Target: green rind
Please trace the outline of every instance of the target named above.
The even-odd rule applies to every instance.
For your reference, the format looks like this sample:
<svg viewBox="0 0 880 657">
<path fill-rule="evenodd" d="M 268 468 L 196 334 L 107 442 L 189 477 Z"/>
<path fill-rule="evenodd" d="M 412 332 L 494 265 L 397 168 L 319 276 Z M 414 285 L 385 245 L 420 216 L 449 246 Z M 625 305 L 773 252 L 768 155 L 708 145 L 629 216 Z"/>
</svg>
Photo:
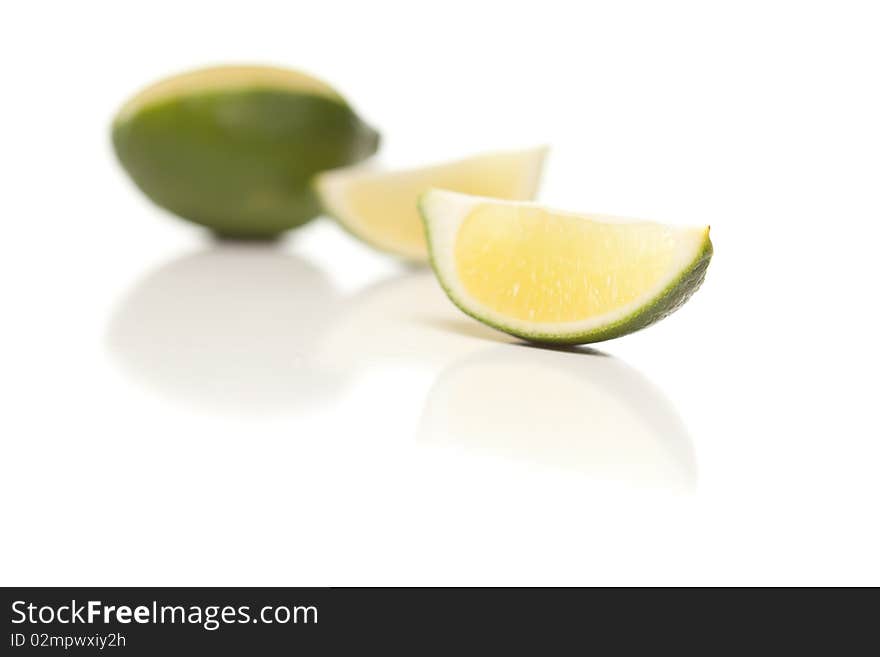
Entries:
<svg viewBox="0 0 880 657">
<path fill-rule="evenodd" d="M 270 238 L 303 224 L 321 213 L 321 206 L 311 187 L 311 180 L 320 171 L 355 164 L 377 151 L 380 135 L 363 122 L 346 103 L 326 97 L 282 90 L 256 88 L 205 92 L 164 100 L 141 109 L 113 125 L 112 140 L 118 158 L 137 186 L 156 204 L 185 219 L 204 226 L 224 237 L 251 239 Z"/>
<path fill-rule="evenodd" d="M 680 308 L 697 290 L 703 283 L 714 249 L 707 232 L 702 248 L 694 259 L 682 273 L 651 301 L 634 312 L 612 323 L 590 331 L 575 333 L 550 334 L 546 333 L 522 331 L 501 323 L 490 321 L 468 309 L 463 301 L 458 298 L 444 279 L 435 259 L 430 227 L 422 198 L 419 198 L 419 209 L 425 228 L 431 265 L 437 279 L 447 296 L 462 312 L 495 329 L 525 340 L 541 344 L 560 345 L 576 345 L 600 342 L 630 334 L 647 327 L 665 318 Z"/>
</svg>

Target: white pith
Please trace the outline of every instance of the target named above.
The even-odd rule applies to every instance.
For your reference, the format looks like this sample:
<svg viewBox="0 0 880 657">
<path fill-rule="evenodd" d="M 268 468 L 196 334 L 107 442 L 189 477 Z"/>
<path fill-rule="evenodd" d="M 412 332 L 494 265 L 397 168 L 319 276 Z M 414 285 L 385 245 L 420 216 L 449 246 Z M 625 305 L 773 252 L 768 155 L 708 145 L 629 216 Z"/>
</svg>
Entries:
<svg viewBox="0 0 880 657">
<path fill-rule="evenodd" d="M 414 174 L 421 175 L 449 171 L 461 166 L 484 162 L 488 169 L 494 159 L 520 158 L 521 180 L 518 195 L 532 198 L 537 191 L 544 160 L 549 149 L 543 146 L 524 150 L 496 152 L 425 167 L 396 170 L 382 170 L 369 165 L 360 165 L 333 170 L 321 174 L 316 178 L 315 185 L 325 209 L 343 224 L 348 230 L 380 248 L 411 260 L 426 262 L 428 257 L 422 250 L 404 242 L 382 239 L 371 233 L 369 224 L 350 206 L 348 190 L 351 184 L 362 180 L 379 181 L 401 178 Z"/>
<path fill-rule="evenodd" d="M 611 312 L 570 322 L 539 322 L 514 318 L 491 309 L 469 293 L 460 280 L 457 272 L 455 256 L 455 245 L 461 223 L 478 206 L 485 204 L 525 207 L 542 207 L 539 203 L 529 202 L 502 201 L 441 190 L 431 190 L 422 195 L 421 206 L 426 222 L 432 259 L 442 285 L 453 299 L 475 316 L 491 324 L 523 334 L 561 337 L 582 335 L 616 323 L 652 303 L 695 261 L 705 244 L 706 227 L 680 227 L 679 247 L 669 271 L 656 284 L 630 303 Z M 581 214 L 552 210 L 554 214 L 569 216 L 587 221 L 606 223 L 652 223 L 636 219 L 595 214 Z"/>
</svg>

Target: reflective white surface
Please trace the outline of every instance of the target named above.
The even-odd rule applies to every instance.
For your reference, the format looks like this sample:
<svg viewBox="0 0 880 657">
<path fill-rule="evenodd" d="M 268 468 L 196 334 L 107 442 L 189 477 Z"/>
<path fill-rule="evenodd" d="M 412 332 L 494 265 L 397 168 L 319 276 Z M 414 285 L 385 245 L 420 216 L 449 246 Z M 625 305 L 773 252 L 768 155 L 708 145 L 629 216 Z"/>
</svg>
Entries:
<svg viewBox="0 0 880 657">
<path fill-rule="evenodd" d="M 341 382 L 311 362 L 322 336 L 336 321 L 342 297 L 325 274 L 302 258 L 273 247 L 214 245 L 177 259 L 146 275 L 122 300 L 109 325 L 107 344 L 123 370 L 168 399 L 215 411 L 282 412 L 329 397 Z"/>
<path fill-rule="evenodd" d="M 483 350 L 451 364 L 439 376 L 429 392 L 417 437 L 428 444 L 455 445 L 518 459 L 533 466 L 551 465 L 597 478 L 619 480 L 629 483 L 691 490 L 697 481 L 692 442 L 673 405 L 636 371 L 603 352 L 561 353 L 536 349 L 507 347 Z"/>
<path fill-rule="evenodd" d="M 792 3 L 748 3 L 724 13 L 700 3 L 603 7 L 550 2 L 544 13 L 470 4 L 433 13 L 434 30 L 405 33 L 375 18 L 391 11 L 404 23 L 425 19 L 406 3 L 309 5 L 310 29 L 291 35 L 295 6 L 254 3 L 248 12 L 212 5 L 211 30 L 198 10 L 159 2 L 137 20 L 139 30 L 98 29 L 135 20 L 112 3 L 76 5 L 47 22 L 32 9 L 16 9 L 21 28 L 0 43 L 22 101 L 4 106 L 3 209 L 0 452 L 0 584 L 880 584 L 880 422 L 876 245 L 880 240 L 878 100 L 869 84 L 880 49 L 866 14 L 847 2 L 826 12 Z M 541 198 L 560 207 L 710 224 L 716 251 L 704 288 L 680 312 L 646 331 L 588 348 L 559 350 L 531 347 L 472 321 L 450 305 L 428 271 L 407 268 L 358 244 L 325 219 L 274 245 L 218 244 L 148 204 L 120 172 L 107 145 L 107 124 L 117 104 L 144 81 L 181 67 L 228 59 L 265 60 L 307 67 L 335 81 L 385 134 L 384 159 L 398 166 L 547 141 L 552 149 Z M 93 13 L 102 17 L 72 34 L 65 26 Z M 500 11 L 505 30 L 486 30 Z M 38 28 L 42 46 L 23 37 Z"/>
<path fill-rule="evenodd" d="M 672 404 L 636 371 L 606 353 L 590 348 L 554 350 L 528 346 L 462 317 L 446 299 L 429 271 L 405 271 L 354 294 L 342 295 L 323 274 L 301 257 L 275 246 L 218 244 L 170 263 L 147 275 L 121 302 L 110 323 L 106 345 L 127 375 L 170 402 L 191 405 L 195 410 L 220 413 L 294 414 L 305 406 L 333 403 L 344 395 L 345 388 L 364 368 L 403 365 L 423 368 L 435 378 L 426 397 L 417 435 L 424 443 L 456 445 L 513 456 L 536 466 L 552 465 L 593 476 L 691 490 L 696 480 L 693 450 L 687 431 Z"/>
</svg>

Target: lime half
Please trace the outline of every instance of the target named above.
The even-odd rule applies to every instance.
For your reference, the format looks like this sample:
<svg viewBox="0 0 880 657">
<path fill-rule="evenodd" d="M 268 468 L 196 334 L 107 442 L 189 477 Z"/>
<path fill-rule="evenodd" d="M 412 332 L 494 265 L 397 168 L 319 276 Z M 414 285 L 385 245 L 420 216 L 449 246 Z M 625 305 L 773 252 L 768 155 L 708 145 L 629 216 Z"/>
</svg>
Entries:
<svg viewBox="0 0 880 657">
<path fill-rule="evenodd" d="M 257 66 L 223 66 L 184 73 L 155 83 L 137 94 L 121 108 L 112 125 L 112 141 L 119 160 L 138 187 L 158 205 L 183 218 L 206 227 L 221 236 L 237 238 L 271 238 L 288 229 L 298 227 L 320 213 L 320 206 L 310 184 L 316 172 L 353 164 L 375 153 L 380 138 L 335 90 L 322 81 L 297 71 Z"/>
</svg>

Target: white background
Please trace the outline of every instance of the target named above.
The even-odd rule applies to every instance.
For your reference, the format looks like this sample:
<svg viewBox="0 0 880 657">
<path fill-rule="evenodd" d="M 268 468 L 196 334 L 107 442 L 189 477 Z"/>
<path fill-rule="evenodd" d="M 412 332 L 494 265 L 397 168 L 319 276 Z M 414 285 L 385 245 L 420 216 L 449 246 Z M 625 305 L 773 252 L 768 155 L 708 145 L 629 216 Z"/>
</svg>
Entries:
<svg viewBox="0 0 880 657">
<path fill-rule="evenodd" d="M 664 584 L 880 584 L 877 243 L 880 238 L 879 22 L 871 3 L 759 2 L 322 2 L 16 3 L 4 7 L 1 23 L 2 309 L 0 444 L 0 583 L 21 585 Z M 544 350 L 518 344 L 457 313 L 427 273 L 409 270 L 353 241 L 328 220 L 317 221 L 275 247 L 214 247 L 202 232 L 152 206 L 120 171 L 109 148 L 108 123 L 125 98 L 158 77 L 196 66 L 229 62 L 270 63 L 302 68 L 331 81 L 384 136 L 383 164 L 416 165 L 497 149 L 548 143 L 552 149 L 540 198 L 555 207 L 711 225 L 716 254 L 704 286 L 684 309 L 654 328 L 595 347 L 603 354 Z"/>
</svg>

